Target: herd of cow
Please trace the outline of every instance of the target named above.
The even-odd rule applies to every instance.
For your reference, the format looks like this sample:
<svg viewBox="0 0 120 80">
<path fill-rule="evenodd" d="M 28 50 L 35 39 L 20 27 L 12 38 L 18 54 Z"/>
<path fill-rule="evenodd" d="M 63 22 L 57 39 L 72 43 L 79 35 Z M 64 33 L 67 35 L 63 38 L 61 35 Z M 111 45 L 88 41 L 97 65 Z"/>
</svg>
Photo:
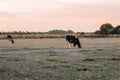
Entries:
<svg viewBox="0 0 120 80">
<path fill-rule="evenodd" d="M 78 38 L 78 37 L 70 35 L 67 35 L 66 37 L 66 41 L 68 41 L 69 48 L 71 48 L 70 44 L 73 44 L 74 47 L 78 46 L 78 48 L 81 48 L 81 44 Z M 14 44 L 14 41 L 12 36 L 11 35 L 7 35 L 7 39 L 13 44 Z"/>
</svg>

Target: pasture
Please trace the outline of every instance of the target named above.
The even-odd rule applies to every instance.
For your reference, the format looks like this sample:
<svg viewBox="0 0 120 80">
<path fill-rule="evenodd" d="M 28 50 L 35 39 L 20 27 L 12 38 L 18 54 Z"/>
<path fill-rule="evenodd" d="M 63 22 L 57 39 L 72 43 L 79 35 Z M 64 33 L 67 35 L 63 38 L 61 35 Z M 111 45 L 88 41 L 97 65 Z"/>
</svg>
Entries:
<svg viewBox="0 0 120 80">
<path fill-rule="evenodd" d="M 45 38 L 41 39 L 15 39 L 15 44 L 11 44 L 8 40 L 0 40 L 0 80 L 120 80 L 120 38 L 79 38 L 81 42 L 82 46 L 82 48 L 81 49 L 75 48 L 68 49 L 67 41 L 63 38 Z"/>
</svg>

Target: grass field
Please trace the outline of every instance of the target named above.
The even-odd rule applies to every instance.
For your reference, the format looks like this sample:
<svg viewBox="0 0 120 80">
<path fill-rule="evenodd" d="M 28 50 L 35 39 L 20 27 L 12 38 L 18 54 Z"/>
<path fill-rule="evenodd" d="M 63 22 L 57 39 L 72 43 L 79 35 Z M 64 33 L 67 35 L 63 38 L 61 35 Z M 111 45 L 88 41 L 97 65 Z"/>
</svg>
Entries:
<svg viewBox="0 0 120 80">
<path fill-rule="evenodd" d="M 15 39 L 15 43 L 13 46 L 9 41 L 5 40 L 0 40 L 0 80 L 120 80 L 120 38 L 80 38 L 81 44 L 82 44 L 82 48 L 81 49 L 75 48 L 68 49 L 67 43 L 64 38 L 60 38 L 52 39 L 46 38 L 48 39 Z"/>
</svg>

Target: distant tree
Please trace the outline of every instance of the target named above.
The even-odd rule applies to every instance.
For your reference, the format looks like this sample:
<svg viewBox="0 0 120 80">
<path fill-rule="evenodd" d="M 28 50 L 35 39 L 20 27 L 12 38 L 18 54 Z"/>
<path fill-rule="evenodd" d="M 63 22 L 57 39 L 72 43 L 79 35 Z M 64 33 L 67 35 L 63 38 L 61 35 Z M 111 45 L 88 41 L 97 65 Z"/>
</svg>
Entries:
<svg viewBox="0 0 120 80">
<path fill-rule="evenodd" d="M 85 33 L 83 32 L 79 33 L 82 35 L 80 36 L 85 36 Z"/>
<path fill-rule="evenodd" d="M 118 30 L 118 34 L 120 34 L 120 27 Z"/>
<path fill-rule="evenodd" d="M 118 26 L 113 28 L 109 30 L 109 34 L 120 34 L 120 25 L 118 25 Z"/>
<path fill-rule="evenodd" d="M 107 24 L 102 24 L 100 28 L 100 33 L 103 34 L 108 34 L 109 30 L 113 28 L 113 26 L 109 23 L 105 23 Z"/>
<path fill-rule="evenodd" d="M 67 33 L 74 33 L 72 30 L 68 30 Z"/>
<path fill-rule="evenodd" d="M 75 33 L 71 30 L 65 31 L 63 30 L 52 30 L 45 33 L 54 34 L 64 34 Z"/>
<path fill-rule="evenodd" d="M 97 30 L 93 33 L 98 34 L 100 34 L 100 32 L 101 31 Z"/>
<path fill-rule="evenodd" d="M 32 32 L 26 31 L 26 34 L 30 34 Z"/>
</svg>

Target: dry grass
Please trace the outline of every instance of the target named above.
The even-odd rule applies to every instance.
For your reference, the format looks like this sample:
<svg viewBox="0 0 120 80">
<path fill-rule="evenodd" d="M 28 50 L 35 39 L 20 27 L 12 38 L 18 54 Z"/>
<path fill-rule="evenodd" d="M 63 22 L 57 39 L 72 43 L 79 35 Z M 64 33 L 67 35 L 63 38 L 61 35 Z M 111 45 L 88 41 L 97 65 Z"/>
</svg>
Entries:
<svg viewBox="0 0 120 80">
<path fill-rule="evenodd" d="M 75 48 L 69 49 L 68 50 L 67 45 L 65 39 L 61 38 L 57 39 L 58 38 L 54 39 L 16 39 L 14 45 L 10 44 L 7 40 L 0 40 L 1 41 L 0 46 L 0 80 L 120 80 L 120 45 L 117 43 L 120 43 L 120 42 L 119 38 L 81 38 L 80 40 L 82 44 L 82 49 Z"/>
<path fill-rule="evenodd" d="M 66 35 L 69 35 L 67 34 L 52 34 L 42 33 L 38 33 L 34 34 L 33 33 L 29 34 L 11 34 L 14 38 L 25 39 L 33 39 L 46 38 L 65 38 Z M 111 35 L 112 34 L 108 35 L 99 34 L 91 33 L 87 33 L 83 34 L 79 33 L 73 33 L 75 34 L 68 34 L 70 35 L 81 37 L 89 37 L 92 38 L 90 37 L 95 38 L 99 37 L 97 38 L 102 37 L 120 37 L 119 33 L 117 36 L 117 34 Z M 6 39 L 6 38 L 8 34 L 0 34 L 0 39 Z"/>
</svg>

